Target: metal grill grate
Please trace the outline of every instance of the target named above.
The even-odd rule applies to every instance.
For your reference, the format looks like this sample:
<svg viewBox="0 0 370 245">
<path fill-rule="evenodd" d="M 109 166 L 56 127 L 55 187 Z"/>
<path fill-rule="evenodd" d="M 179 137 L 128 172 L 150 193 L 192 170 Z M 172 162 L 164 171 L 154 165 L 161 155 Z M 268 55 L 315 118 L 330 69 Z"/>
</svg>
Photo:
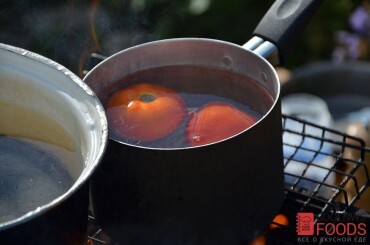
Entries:
<svg viewBox="0 0 370 245">
<path fill-rule="evenodd" d="M 271 223 L 280 229 L 267 229 L 263 236 L 266 242 L 262 244 L 297 244 L 296 221 L 296 216 L 298 212 L 314 213 L 316 223 L 323 215 L 335 215 L 338 220 L 349 214 L 360 215 L 365 211 L 352 207 L 361 196 L 365 190 L 369 185 L 369 175 L 365 159 L 366 153 L 370 153 L 363 140 L 345 134 L 331 129 L 322 127 L 291 116 L 283 115 L 283 137 L 285 185 L 285 199 L 280 213 L 288 218 L 284 223 L 277 219 Z"/>
<path fill-rule="evenodd" d="M 369 185 L 369 174 L 365 162 L 365 153 L 367 152 L 364 141 L 354 137 L 295 118 L 283 115 L 283 126 L 284 130 L 283 135 L 285 165 L 286 201 L 290 200 L 294 201 L 297 211 L 310 211 L 315 213 L 318 218 L 325 212 L 345 213 L 361 195 Z M 312 128 L 316 131 L 314 135 L 307 133 L 313 131 Z"/>
</svg>

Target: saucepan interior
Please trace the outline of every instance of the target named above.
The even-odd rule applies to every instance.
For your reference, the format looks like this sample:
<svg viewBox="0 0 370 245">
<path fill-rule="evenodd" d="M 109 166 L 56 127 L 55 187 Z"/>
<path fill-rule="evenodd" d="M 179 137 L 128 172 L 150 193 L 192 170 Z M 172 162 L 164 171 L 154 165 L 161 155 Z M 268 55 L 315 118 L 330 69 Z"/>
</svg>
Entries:
<svg viewBox="0 0 370 245">
<path fill-rule="evenodd" d="M 3 149 L 7 147 L 14 147 L 14 151 L 10 150 L 4 154 L 15 154 L 2 161 L 1 179 L 0 230 L 0 238 L 8 231 L 46 214 L 71 199 L 87 181 L 94 170 L 97 166 L 104 151 L 107 139 L 107 131 L 105 113 L 99 101 L 93 92 L 79 78 L 62 66 L 44 57 L 25 50 L 7 45 L 1 43 L 0 50 L 0 99 L 2 114 L 0 134 Z M 52 159 L 61 158 L 59 167 Z M 66 216 L 76 213 L 72 210 L 66 210 Z M 80 206 L 87 208 L 87 198 Z M 51 150 L 50 157 L 46 157 L 49 152 L 46 148 Z M 22 237 L 26 234 L 19 231 Z M 41 164 L 41 158 L 46 162 Z M 35 233 L 38 227 L 33 227 Z"/>
<path fill-rule="evenodd" d="M 275 106 L 278 101 L 280 91 L 280 87 L 276 73 L 272 66 L 263 58 L 234 44 L 216 40 L 195 38 L 182 38 L 178 39 L 163 40 L 140 45 L 120 52 L 103 61 L 97 68 L 92 70 L 83 80 L 96 92 L 103 105 L 107 104 L 109 98 L 119 90 L 137 83 L 152 83 L 165 86 L 182 93 L 205 94 L 211 94 L 230 99 L 246 105 L 252 110 L 258 114 L 258 119 L 263 119 Z M 171 148 L 187 148 L 187 146 L 174 144 Z M 141 146 L 159 148 L 151 144 L 142 144 Z M 129 144 L 133 143 L 129 141 L 120 141 Z"/>
</svg>

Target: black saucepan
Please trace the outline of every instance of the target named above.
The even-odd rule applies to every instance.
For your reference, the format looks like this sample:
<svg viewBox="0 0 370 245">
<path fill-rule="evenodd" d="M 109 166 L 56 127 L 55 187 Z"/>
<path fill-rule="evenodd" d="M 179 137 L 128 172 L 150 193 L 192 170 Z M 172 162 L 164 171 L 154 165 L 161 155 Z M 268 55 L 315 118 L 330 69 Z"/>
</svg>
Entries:
<svg viewBox="0 0 370 245">
<path fill-rule="evenodd" d="M 245 244 L 265 228 L 278 212 L 282 203 L 284 190 L 280 93 L 279 81 L 275 70 L 265 58 L 273 62 L 282 61 L 284 55 L 289 51 L 303 27 L 322 1 L 316 0 L 277 0 L 257 27 L 253 38 L 243 46 L 217 40 L 190 38 L 163 40 L 144 44 L 124 50 L 108 58 L 88 73 L 84 80 L 96 93 L 103 103 L 117 90 L 128 85 L 140 71 L 154 70 L 171 66 L 181 67 L 208 68 L 201 76 L 185 83 L 185 89 L 200 88 L 194 92 L 227 94 L 233 99 L 246 101 L 256 108 L 261 108 L 263 116 L 255 125 L 234 136 L 215 143 L 197 147 L 157 148 L 136 145 L 110 138 L 105 156 L 91 183 L 91 200 L 92 208 L 98 222 L 113 240 L 123 244 Z M 267 92 L 266 96 L 272 99 L 272 103 L 266 103 L 266 97 L 254 98 L 254 92 L 249 89 L 253 85 Z M 226 73 L 223 78 L 223 83 L 211 84 L 220 71 Z M 166 73 L 152 73 L 146 77 L 148 82 L 153 77 L 166 79 Z M 239 76 L 249 78 L 244 82 L 237 82 Z M 122 79 L 128 80 L 127 84 L 122 84 Z M 213 91 L 204 91 L 205 86 Z"/>
</svg>

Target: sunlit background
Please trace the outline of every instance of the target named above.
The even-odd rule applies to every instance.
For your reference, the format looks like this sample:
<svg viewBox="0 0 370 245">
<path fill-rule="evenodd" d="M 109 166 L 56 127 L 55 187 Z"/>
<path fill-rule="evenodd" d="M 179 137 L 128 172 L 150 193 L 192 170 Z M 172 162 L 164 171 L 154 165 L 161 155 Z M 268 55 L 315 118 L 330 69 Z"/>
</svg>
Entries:
<svg viewBox="0 0 370 245">
<path fill-rule="evenodd" d="M 268 8 L 274 0 L 128 0 L 124 1 L 112 0 L 101 1 L 97 0 L 56 0 L 52 1 L 30 0 L 20 0 L 16 1 L 4 0 L 0 2 L 0 42 L 24 48 L 39 53 L 60 63 L 79 75 L 86 59 L 92 51 L 105 55 L 109 55 L 128 47 L 153 40 L 178 37 L 201 37 L 218 39 L 232 42 L 238 44 L 243 44 L 250 38 L 253 30 Z M 285 67 L 292 68 L 314 61 L 322 60 L 369 59 L 369 35 L 370 31 L 369 10 L 369 1 L 355 0 L 331 0 L 324 3 L 304 33 L 289 59 Z"/>
</svg>

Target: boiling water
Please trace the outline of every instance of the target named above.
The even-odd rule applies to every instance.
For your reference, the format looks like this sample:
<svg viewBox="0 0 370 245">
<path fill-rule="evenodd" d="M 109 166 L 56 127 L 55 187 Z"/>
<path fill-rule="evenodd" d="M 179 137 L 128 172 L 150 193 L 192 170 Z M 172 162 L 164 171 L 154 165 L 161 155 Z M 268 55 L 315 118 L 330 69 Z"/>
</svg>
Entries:
<svg viewBox="0 0 370 245">
<path fill-rule="evenodd" d="M 33 109 L 7 101 L 0 100 L 0 113 L 1 117 L 0 124 L 0 223 L 14 219 L 50 202 L 64 193 L 71 187 L 82 171 L 83 163 L 80 147 L 73 136 L 62 126 L 58 123 L 45 115 Z"/>
<path fill-rule="evenodd" d="M 210 102 L 226 102 L 231 104 L 235 107 L 259 119 L 270 110 L 274 100 L 271 94 L 262 85 L 251 79 L 236 73 L 223 70 L 213 69 L 206 67 L 184 65 L 182 66 L 171 66 L 144 70 L 130 75 L 112 84 L 103 91 L 96 91 L 105 106 L 111 95 L 117 91 L 126 87 L 140 83 L 151 83 L 163 86 L 174 90 L 180 94 L 185 101 L 187 113 L 184 118 L 182 124 L 172 133 L 161 139 L 149 142 L 144 142 L 133 139 L 122 138 L 111 133 L 110 137 L 122 142 L 156 148 L 180 148 L 189 146 L 184 133 L 190 115 L 199 108 Z M 110 109 L 106 107 L 108 115 Z"/>
</svg>

